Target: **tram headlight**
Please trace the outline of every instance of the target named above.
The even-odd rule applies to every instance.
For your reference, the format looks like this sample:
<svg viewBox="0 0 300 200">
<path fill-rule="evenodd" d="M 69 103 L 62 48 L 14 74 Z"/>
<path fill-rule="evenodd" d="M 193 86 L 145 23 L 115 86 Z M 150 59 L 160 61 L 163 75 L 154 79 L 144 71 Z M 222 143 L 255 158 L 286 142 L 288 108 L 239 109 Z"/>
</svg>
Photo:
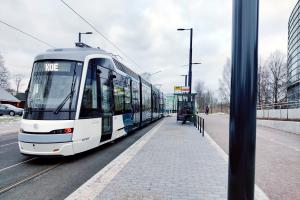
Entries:
<svg viewBox="0 0 300 200">
<path fill-rule="evenodd" d="M 68 134 L 69 133 L 73 133 L 73 128 L 66 128 L 63 130 L 65 131 L 63 132 Z"/>
<path fill-rule="evenodd" d="M 50 133 L 55 134 L 69 134 L 73 133 L 73 128 L 63 128 L 65 129 L 60 129 L 51 131 Z"/>
</svg>

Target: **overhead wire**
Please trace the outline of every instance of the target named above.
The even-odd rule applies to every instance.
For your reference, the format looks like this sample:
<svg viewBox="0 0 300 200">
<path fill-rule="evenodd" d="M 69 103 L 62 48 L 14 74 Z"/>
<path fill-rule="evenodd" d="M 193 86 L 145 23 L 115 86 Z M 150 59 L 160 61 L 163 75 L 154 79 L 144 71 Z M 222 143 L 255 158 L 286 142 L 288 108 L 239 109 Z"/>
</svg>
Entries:
<svg viewBox="0 0 300 200">
<path fill-rule="evenodd" d="M 60 0 L 62 3 L 74 13 L 86 23 L 96 32 L 108 42 L 121 53 L 126 57 L 139 68 L 143 71 L 144 71 L 139 65 L 136 61 L 129 56 L 115 44 L 106 36 L 102 33 L 92 24 L 86 19 L 75 10 L 68 4 L 63 0 Z"/>
<path fill-rule="evenodd" d="M 109 39 L 109 38 L 102 33 L 92 24 L 86 19 L 76 11 L 69 5 L 63 0 L 59 0 L 67 7 L 79 17 L 86 23 L 96 32 L 103 38 L 108 42 L 121 53 L 126 57 L 139 68 L 143 71 L 144 71 L 137 62 L 126 53 Z M 0 19 L 0 23 L 1 23 L 12 29 L 25 35 L 43 44 L 53 48 L 57 48 L 55 46 L 39 38 L 12 25 Z"/>
<path fill-rule="evenodd" d="M 55 48 L 55 46 L 41 39 L 40 39 L 37 37 L 18 28 L 14 26 L 7 23 L 0 19 L 0 23 L 1 23 L 9 27 L 14 30 L 19 32 L 37 41 L 46 45 L 50 47 Z"/>
</svg>

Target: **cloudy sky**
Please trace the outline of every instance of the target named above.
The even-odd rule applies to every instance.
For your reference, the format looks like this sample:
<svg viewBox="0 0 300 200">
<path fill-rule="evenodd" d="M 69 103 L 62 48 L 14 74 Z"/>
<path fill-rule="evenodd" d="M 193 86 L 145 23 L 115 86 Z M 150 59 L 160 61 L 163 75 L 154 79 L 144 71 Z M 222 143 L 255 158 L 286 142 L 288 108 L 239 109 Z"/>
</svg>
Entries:
<svg viewBox="0 0 300 200">
<path fill-rule="evenodd" d="M 193 56 L 193 62 L 202 62 L 202 65 L 195 65 L 193 71 L 193 84 L 200 80 L 204 82 L 207 87 L 216 91 L 218 87 L 218 80 L 221 76 L 223 65 L 231 52 L 231 30 L 232 0 L 130 0 L 111 0 L 107 1 L 93 0 L 86 1 L 78 0 L 64 0 L 95 26 L 125 53 L 129 58 L 122 54 L 99 35 L 95 33 L 93 35 L 83 36 L 83 41 L 95 47 L 100 47 L 108 51 L 121 56 L 123 62 L 127 63 L 131 68 L 139 73 L 162 71 L 152 77 L 152 83 L 162 84 L 162 89 L 166 92 L 172 92 L 174 85 L 184 85 L 184 78 L 179 75 L 187 73 L 188 67 L 184 66 L 188 63 L 189 37 L 189 31 L 179 32 L 175 30 L 179 27 L 188 28 L 193 27 L 194 31 Z M 57 47 L 73 47 L 78 36 L 78 32 L 93 31 L 90 27 L 58 0 L 1 0 L 0 13 L 0 19 Z M 287 25 L 289 16 L 297 0 L 260 0 L 259 49 L 259 53 L 262 59 L 266 59 L 272 51 L 279 50 L 286 54 L 287 48 Z M 0 23 L 0 52 L 5 59 L 5 64 L 11 74 L 22 73 L 28 77 L 30 73 L 34 55 L 44 51 L 49 47 L 11 29 Z M 134 59 L 134 63 L 129 59 Z"/>
</svg>

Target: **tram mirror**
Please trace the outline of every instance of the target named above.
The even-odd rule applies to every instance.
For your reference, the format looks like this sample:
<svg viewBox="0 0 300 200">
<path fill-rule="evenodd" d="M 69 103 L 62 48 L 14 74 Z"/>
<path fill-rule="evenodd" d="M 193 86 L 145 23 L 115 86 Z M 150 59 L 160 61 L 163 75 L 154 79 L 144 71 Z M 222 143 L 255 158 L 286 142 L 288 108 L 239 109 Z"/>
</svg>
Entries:
<svg viewBox="0 0 300 200">
<path fill-rule="evenodd" d="M 111 80 L 112 79 L 116 78 L 116 75 L 112 74 L 113 75 L 110 75 Z"/>
</svg>

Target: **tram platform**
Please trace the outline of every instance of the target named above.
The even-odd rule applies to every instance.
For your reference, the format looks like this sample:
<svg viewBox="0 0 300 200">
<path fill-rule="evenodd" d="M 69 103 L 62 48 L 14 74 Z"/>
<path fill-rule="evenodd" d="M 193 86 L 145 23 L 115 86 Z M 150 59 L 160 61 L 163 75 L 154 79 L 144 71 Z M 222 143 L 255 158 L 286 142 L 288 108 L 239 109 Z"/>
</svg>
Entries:
<svg viewBox="0 0 300 200">
<path fill-rule="evenodd" d="M 227 185 L 228 163 L 226 155 L 216 143 L 207 135 L 203 137 L 195 127 L 191 124 L 186 124 L 176 123 L 176 117 L 167 117 L 134 144 L 70 195 L 67 199 L 72 199 L 127 200 L 159 200 L 170 199 L 174 200 L 195 199 L 227 199 Z M 255 199 L 268 199 L 260 189 L 256 186 L 255 191 Z"/>
</svg>

